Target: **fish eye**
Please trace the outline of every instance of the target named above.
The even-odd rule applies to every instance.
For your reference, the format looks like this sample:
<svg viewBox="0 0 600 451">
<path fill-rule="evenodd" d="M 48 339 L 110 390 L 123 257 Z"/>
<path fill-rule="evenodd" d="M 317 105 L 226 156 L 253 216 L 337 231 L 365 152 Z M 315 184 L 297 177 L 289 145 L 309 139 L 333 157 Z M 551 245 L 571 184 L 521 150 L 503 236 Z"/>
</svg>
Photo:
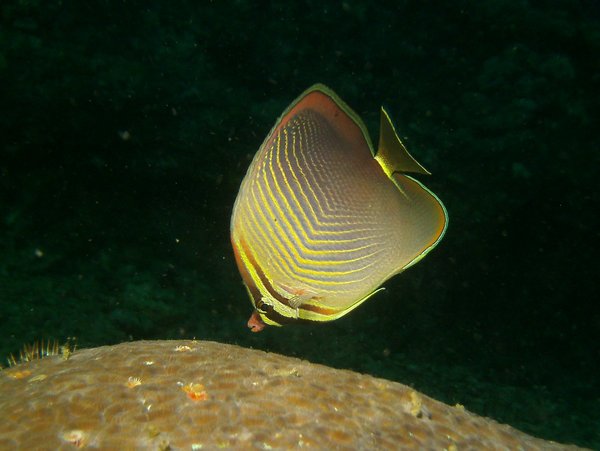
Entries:
<svg viewBox="0 0 600 451">
<path fill-rule="evenodd" d="M 263 313 L 267 314 L 272 312 L 273 310 L 273 306 L 269 304 L 263 302 L 256 308 L 262 313 Z"/>
</svg>

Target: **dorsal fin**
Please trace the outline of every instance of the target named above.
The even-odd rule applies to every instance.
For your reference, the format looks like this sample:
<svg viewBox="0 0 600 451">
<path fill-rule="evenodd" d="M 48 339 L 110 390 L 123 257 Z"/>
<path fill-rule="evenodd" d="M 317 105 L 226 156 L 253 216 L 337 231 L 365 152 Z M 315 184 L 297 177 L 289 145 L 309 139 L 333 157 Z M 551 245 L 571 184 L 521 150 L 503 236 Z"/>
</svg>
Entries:
<svg viewBox="0 0 600 451">
<path fill-rule="evenodd" d="M 412 157 L 398 136 L 388 114 L 382 106 L 381 111 L 381 119 L 379 145 L 375 158 L 383 169 L 387 176 L 391 178 L 392 174 L 396 172 L 408 172 L 425 174 L 430 175 L 430 173 Z"/>
</svg>

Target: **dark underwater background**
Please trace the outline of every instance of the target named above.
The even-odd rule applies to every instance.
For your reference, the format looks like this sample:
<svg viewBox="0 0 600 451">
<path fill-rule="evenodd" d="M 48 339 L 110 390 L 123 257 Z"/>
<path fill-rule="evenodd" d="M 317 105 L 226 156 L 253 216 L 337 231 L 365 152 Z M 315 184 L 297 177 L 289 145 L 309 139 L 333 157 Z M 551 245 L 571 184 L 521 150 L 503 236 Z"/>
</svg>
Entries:
<svg viewBox="0 0 600 451">
<path fill-rule="evenodd" d="M 600 449 L 600 307 L 598 299 L 600 116 L 600 4 L 592 1 L 297 1 L 2 1 L 0 9 L 0 358 L 19 351 L 21 345 L 42 339 L 76 337 L 78 347 L 100 346 L 129 340 L 191 338 L 239 344 L 400 381 L 449 404 L 461 403 L 468 409 L 540 437 Z M 238 188 L 251 159 L 279 115 L 293 99 L 314 82 L 326 83 L 362 116 L 377 142 L 380 104 L 386 106 L 410 152 L 434 174 L 420 179 L 444 201 L 451 219 L 445 239 L 422 262 L 384 284 L 388 288 L 345 317 L 324 325 L 273 327 L 252 335 L 245 325 L 252 309 L 235 264 L 229 240 L 229 220 Z"/>
</svg>

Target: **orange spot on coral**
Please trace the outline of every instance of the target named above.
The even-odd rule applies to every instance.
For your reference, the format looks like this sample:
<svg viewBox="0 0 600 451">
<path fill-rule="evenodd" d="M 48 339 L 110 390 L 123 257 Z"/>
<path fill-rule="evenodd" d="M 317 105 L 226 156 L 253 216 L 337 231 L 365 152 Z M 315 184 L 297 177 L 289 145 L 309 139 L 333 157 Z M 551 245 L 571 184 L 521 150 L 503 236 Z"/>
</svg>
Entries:
<svg viewBox="0 0 600 451">
<path fill-rule="evenodd" d="M 195 383 L 190 383 L 182 387 L 182 390 L 186 393 L 189 398 L 195 401 L 203 401 L 208 399 L 208 395 L 203 384 Z"/>
<path fill-rule="evenodd" d="M 11 372 L 7 375 L 10 377 L 14 379 L 22 379 L 27 377 L 31 375 L 32 374 L 30 370 L 24 370 L 22 371 L 17 371 Z"/>
</svg>

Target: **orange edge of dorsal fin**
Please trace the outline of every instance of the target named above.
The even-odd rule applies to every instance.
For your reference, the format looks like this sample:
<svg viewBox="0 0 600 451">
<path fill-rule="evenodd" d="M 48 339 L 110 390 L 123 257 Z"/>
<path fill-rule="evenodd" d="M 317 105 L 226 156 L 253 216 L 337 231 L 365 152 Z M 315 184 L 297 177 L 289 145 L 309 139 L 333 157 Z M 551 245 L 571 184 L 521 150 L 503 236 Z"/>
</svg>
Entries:
<svg viewBox="0 0 600 451">
<path fill-rule="evenodd" d="M 279 117 L 264 141 L 261 148 L 265 147 L 271 140 L 278 129 L 286 124 L 288 120 L 304 108 L 313 108 L 330 121 L 330 125 L 334 126 L 343 134 L 348 137 L 350 133 L 349 141 L 363 139 L 373 155 L 375 153 L 373 147 L 367 128 L 357 113 L 344 102 L 332 89 L 321 83 L 315 83 L 299 95 L 284 111 L 280 117 Z M 342 113 L 343 117 L 338 116 L 338 112 Z M 324 98 L 328 101 L 323 102 Z"/>
<path fill-rule="evenodd" d="M 383 169 L 387 176 L 391 178 L 393 173 L 398 172 L 402 173 L 409 172 L 430 175 L 430 172 L 426 169 L 412 157 L 400 139 L 386 110 L 382 106 L 381 111 L 381 119 L 379 143 L 378 149 L 375 158 Z"/>
</svg>

